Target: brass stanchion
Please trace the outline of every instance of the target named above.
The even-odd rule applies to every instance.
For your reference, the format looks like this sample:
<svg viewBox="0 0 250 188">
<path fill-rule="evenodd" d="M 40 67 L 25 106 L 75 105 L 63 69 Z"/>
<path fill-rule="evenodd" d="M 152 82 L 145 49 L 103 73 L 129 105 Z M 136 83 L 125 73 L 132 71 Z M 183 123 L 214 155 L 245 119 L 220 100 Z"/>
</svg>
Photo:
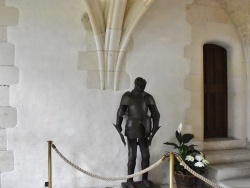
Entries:
<svg viewBox="0 0 250 188">
<path fill-rule="evenodd" d="M 53 141 L 48 141 L 48 182 L 49 188 L 52 188 L 52 157 L 51 150 Z"/>
<path fill-rule="evenodd" d="M 170 153 L 170 170 L 169 168 L 170 172 L 169 170 L 170 175 L 169 184 L 169 188 L 174 188 L 174 154 L 172 153 Z"/>
</svg>

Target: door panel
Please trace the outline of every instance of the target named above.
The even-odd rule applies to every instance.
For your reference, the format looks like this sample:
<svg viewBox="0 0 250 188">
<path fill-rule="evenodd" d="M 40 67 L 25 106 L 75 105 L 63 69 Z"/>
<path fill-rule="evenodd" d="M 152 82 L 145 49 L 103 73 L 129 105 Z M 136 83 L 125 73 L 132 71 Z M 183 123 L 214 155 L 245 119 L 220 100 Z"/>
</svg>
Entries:
<svg viewBox="0 0 250 188">
<path fill-rule="evenodd" d="M 228 120 L 227 113 L 227 53 L 225 49 L 219 46 L 212 44 L 205 44 L 203 48 L 203 53 L 204 75 L 204 138 L 212 138 L 227 137 L 227 118 Z"/>
</svg>

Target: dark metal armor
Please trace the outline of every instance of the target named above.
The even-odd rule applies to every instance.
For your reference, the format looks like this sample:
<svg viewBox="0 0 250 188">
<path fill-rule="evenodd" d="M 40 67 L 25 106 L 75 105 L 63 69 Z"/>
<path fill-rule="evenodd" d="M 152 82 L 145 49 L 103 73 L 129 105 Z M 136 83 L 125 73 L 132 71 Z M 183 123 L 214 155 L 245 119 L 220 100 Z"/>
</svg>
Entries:
<svg viewBox="0 0 250 188">
<path fill-rule="evenodd" d="M 119 132 L 122 137 L 124 136 L 121 134 L 122 128 L 122 123 L 124 115 L 127 113 L 127 119 L 125 127 L 125 136 L 127 136 L 128 148 L 128 174 L 133 174 L 134 172 L 136 162 L 137 150 L 137 144 L 139 145 L 142 156 L 142 161 L 141 165 L 143 170 L 149 166 L 150 153 L 149 152 L 149 146 L 154 135 L 159 128 L 159 121 L 160 115 L 154 100 L 152 96 L 144 91 L 146 85 L 146 81 L 140 77 L 135 80 L 135 88 L 131 92 L 127 92 L 123 94 L 117 114 L 116 128 Z M 142 177 L 143 182 L 144 182 L 146 187 L 149 187 L 148 179 L 148 175 L 146 172 Z M 134 188 L 133 179 L 129 179 L 127 182 L 129 188 Z M 124 144 L 125 144 L 124 138 L 123 140 Z"/>
<path fill-rule="evenodd" d="M 124 116 L 126 111 L 127 111 L 127 115 L 128 117 L 125 128 L 125 134 L 128 138 L 132 139 L 136 138 L 149 137 L 151 132 L 152 128 L 151 118 L 148 115 L 148 110 L 152 111 L 151 112 L 151 116 L 155 122 L 156 121 L 159 120 L 160 115 L 158 111 L 154 100 L 152 96 L 146 92 L 142 92 L 141 95 L 137 96 L 133 92 L 127 92 L 123 95 L 121 100 L 120 107 L 117 114 L 118 118 L 118 119 L 123 117 Z M 153 124 L 154 126 L 158 126 L 158 122 Z M 120 123 L 119 126 L 120 130 L 122 130 L 121 125 Z"/>
</svg>

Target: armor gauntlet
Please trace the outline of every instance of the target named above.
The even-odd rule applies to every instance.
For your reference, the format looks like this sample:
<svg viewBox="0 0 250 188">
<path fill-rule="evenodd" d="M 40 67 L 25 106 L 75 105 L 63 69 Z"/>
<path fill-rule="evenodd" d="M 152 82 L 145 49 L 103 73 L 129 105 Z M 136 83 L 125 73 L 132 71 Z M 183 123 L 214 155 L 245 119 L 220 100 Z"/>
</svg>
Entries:
<svg viewBox="0 0 250 188">
<path fill-rule="evenodd" d="M 123 120 L 123 116 L 125 115 L 126 110 L 126 106 L 122 106 L 118 109 L 117 114 L 117 118 L 116 125 L 119 132 L 123 131 L 122 130 L 122 129 L 121 125 Z"/>
<path fill-rule="evenodd" d="M 149 108 L 151 112 L 151 117 L 153 121 L 153 126 L 152 133 L 154 133 L 158 130 L 160 117 L 160 114 L 158 110 L 156 105 L 150 105 Z"/>
</svg>

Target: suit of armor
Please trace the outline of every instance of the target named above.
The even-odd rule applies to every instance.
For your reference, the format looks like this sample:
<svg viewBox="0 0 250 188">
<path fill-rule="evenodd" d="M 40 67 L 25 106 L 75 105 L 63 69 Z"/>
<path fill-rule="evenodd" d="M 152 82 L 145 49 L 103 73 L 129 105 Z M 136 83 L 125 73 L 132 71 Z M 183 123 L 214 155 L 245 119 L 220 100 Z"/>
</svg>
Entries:
<svg viewBox="0 0 250 188">
<path fill-rule="evenodd" d="M 128 149 L 128 174 L 133 174 L 135 169 L 137 153 L 137 144 L 139 145 L 142 157 L 141 166 L 143 170 L 149 166 L 149 161 L 150 157 L 149 148 L 152 138 L 158 129 L 160 115 L 154 100 L 152 96 L 144 91 L 146 85 L 146 81 L 140 77 L 135 80 L 135 88 L 131 92 L 127 92 L 123 94 L 117 114 L 117 118 L 116 127 L 119 132 L 123 131 L 122 130 L 122 126 L 123 117 L 127 112 L 127 119 L 125 127 L 125 136 L 127 137 Z M 142 180 L 147 188 L 150 186 L 148 180 L 148 174 L 146 173 L 142 175 Z M 133 179 L 128 179 L 127 183 L 129 188 L 134 188 Z M 148 113 L 150 110 L 151 117 L 149 117 Z M 153 124 L 151 123 L 153 119 Z"/>
</svg>

